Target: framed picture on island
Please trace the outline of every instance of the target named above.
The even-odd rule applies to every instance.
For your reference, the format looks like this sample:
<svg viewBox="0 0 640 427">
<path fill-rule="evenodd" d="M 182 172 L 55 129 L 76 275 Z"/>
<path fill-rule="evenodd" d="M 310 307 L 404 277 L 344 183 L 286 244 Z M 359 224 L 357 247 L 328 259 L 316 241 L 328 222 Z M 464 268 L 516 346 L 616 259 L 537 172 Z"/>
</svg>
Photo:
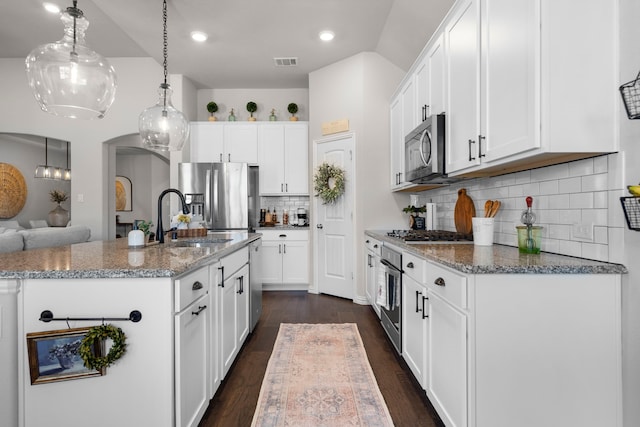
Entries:
<svg viewBox="0 0 640 427">
<path fill-rule="evenodd" d="M 89 369 L 84 366 L 84 362 L 77 351 L 90 328 L 85 327 L 61 330 L 30 333 L 26 335 L 31 381 L 31 385 L 104 375 L 107 369 Z M 96 342 L 93 347 L 93 351 L 96 357 L 102 357 L 103 349 L 100 343 Z"/>
<path fill-rule="evenodd" d="M 124 176 L 116 176 L 115 188 L 116 200 L 116 211 L 132 211 L 132 183 L 130 179 Z"/>
</svg>

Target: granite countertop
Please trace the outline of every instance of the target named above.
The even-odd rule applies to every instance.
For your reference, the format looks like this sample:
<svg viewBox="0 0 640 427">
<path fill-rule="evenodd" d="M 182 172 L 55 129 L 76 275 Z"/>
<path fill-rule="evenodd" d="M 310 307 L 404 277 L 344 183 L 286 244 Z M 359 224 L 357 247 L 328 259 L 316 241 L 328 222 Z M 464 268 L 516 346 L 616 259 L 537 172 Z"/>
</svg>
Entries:
<svg viewBox="0 0 640 427">
<path fill-rule="evenodd" d="M 193 269 L 214 261 L 260 238 L 260 234 L 243 232 L 230 232 L 226 233 L 214 233 L 201 238 L 186 238 L 162 244 L 154 244 L 141 248 L 129 248 L 127 238 L 105 241 L 95 241 L 50 248 L 44 248 L 0 254 L 0 279 L 59 279 L 82 278 L 148 278 L 175 277 Z M 203 241 L 214 238 L 232 239 L 230 241 L 201 247 L 182 247 L 185 241 Z"/>
<path fill-rule="evenodd" d="M 625 265 L 604 262 L 544 252 L 537 254 L 520 254 L 517 247 L 495 244 L 491 246 L 476 246 L 472 243 L 436 243 L 406 244 L 401 239 L 387 236 L 386 231 L 366 231 L 365 234 L 390 244 L 403 251 L 411 253 L 426 260 L 433 261 L 461 272 L 469 274 L 619 274 L 628 273 Z"/>
<path fill-rule="evenodd" d="M 308 225 L 304 226 L 290 225 L 274 225 L 276 226 L 266 227 L 258 227 L 257 226 L 256 231 L 267 230 L 304 230 L 308 231 L 309 230 L 309 226 Z"/>
</svg>

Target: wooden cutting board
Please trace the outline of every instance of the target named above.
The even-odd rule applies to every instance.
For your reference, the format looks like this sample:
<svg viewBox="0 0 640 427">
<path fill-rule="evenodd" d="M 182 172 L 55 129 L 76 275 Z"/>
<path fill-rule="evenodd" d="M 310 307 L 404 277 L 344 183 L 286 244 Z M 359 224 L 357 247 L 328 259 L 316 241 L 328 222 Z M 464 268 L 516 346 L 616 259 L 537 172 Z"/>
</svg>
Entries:
<svg viewBox="0 0 640 427">
<path fill-rule="evenodd" d="M 458 191 L 458 198 L 454 210 L 454 221 L 457 232 L 468 234 L 472 234 L 472 219 L 475 215 L 475 207 L 473 201 L 466 193 L 466 189 L 463 188 Z"/>
</svg>

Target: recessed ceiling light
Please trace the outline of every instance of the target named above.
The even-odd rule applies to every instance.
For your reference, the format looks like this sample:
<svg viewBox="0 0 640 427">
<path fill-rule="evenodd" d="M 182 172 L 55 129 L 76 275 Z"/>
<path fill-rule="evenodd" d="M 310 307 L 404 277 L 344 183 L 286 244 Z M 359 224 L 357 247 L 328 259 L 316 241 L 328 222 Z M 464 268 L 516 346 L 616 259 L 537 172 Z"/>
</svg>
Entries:
<svg viewBox="0 0 640 427">
<path fill-rule="evenodd" d="M 53 3 L 46 2 L 42 4 L 46 11 L 47 11 L 54 14 L 60 13 L 60 7 Z"/>
<path fill-rule="evenodd" d="M 195 41 L 199 42 L 203 42 L 207 40 L 208 39 L 208 35 L 206 33 L 199 31 L 194 31 L 192 32 L 191 33 L 191 38 Z"/>
<path fill-rule="evenodd" d="M 333 40 L 334 36 L 335 36 L 333 32 L 331 31 L 323 31 L 319 33 L 319 35 L 320 39 L 324 41 L 329 41 Z"/>
</svg>

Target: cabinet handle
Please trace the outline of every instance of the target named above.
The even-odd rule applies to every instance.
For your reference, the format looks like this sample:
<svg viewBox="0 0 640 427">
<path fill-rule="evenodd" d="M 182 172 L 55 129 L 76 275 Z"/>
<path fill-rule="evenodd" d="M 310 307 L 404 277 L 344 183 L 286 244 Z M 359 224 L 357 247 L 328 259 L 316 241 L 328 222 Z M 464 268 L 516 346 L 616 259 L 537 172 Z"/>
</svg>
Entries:
<svg viewBox="0 0 640 427">
<path fill-rule="evenodd" d="M 417 290 L 415 291 L 416 295 L 416 313 L 420 312 L 421 311 L 419 307 L 419 295 L 421 295 L 423 294 L 419 291 Z M 423 309 L 424 311 L 424 307 L 423 305 Z"/>
<path fill-rule="evenodd" d="M 287 243 L 283 244 L 283 253 L 286 254 L 286 244 Z"/>
<path fill-rule="evenodd" d="M 194 312 L 193 310 L 191 313 L 192 315 L 196 315 L 197 316 L 208 307 L 205 305 L 203 306 L 198 306 L 198 310 Z"/>
<path fill-rule="evenodd" d="M 423 319 L 430 317 L 426 314 L 425 307 L 425 300 L 428 300 L 429 298 L 425 296 L 423 296 L 422 299 L 422 310 L 423 314 L 422 315 L 422 319 Z"/>
<path fill-rule="evenodd" d="M 239 280 L 239 290 L 237 292 L 238 294 L 242 294 L 243 292 L 243 280 L 244 276 L 241 276 L 236 279 Z"/>
<path fill-rule="evenodd" d="M 201 282 L 197 281 L 193 283 L 192 288 L 193 291 L 199 290 L 203 288 L 203 284 Z"/>
<path fill-rule="evenodd" d="M 372 258 L 371 254 L 367 254 L 368 259 L 367 261 L 368 267 L 373 267 L 372 262 Z"/>
<path fill-rule="evenodd" d="M 482 140 L 487 138 L 481 135 L 478 135 L 478 148 L 479 158 L 485 157 L 486 155 L 487 154 L 482 154 Z"/>
<path fill-rule="evenodd" d="M 228 161 L 231 162 L 230 155 L 230 153 L 228 153 Z"/>
<path fill-rule="evenodd" d="M 414 266 L 413 262 L 409 262 L 407 265 L 407 268 L 412 268 L 413 270 Z"/>
<path fill-rule="evenodd" d="M 369 243 L 371 242 L 367 239 L 367 240 L 364 242 L 368 244 Z"/>
<path fill-rule="evenodd" d="M 288 236 L 285 234 L 280 234 L 279 237 L 281 238 L 285 238 Z"/>
<path fill-rule="evenodd" d="M 223 156 L 222 158 L 223 154 L 221 153 L 220 152 L 219 159 L 221 163 L 223 160 Z"/>
<path fill-rule="evenodd" d="M 285 183 L 285 192 L 288 192 L 288 183 Z"/>
<path fill-rule="evenodd" d="M 399 185 L 402 181 L 402 172 L 399 172 L 398 175 L 398 183 Z"/>
<path fill-rule="evenodd" d="M 474 141 L 470 139 L 468 141 L 468 147 L 469 161 L 475 160 L 475 157 L 472 157 L 471 146 L 471 144 L 475 144 L 475 141 Z"/>
<path fill-rule="evenodd" d="M 277 245 L 279 246 L 279 254 L 283 253 L 282 252 L 282 245 L 281 244 Z"/>
<path fill-rule="evenodd" d="M 445 285 L 445 281 L 442 277 L 438 277 L 434 282 L 435 285 L 444 287 Z"/>
<path fill-rule="evenodd" d="M 281 192 L 284 192 L 284 185 L 285 184 L 281 183 Z"/>
<path fill-rule="evenodd" d="M 219 269 L 221 272 L 221 280 L 218 286 L 224 288 L 224 266 L 220 266 L 222 267 L 218 267 L 218 271 Z"/>
<path fill-rule="evenodd" d="M 374 244 L 374 248 L 378 248 L 378 244 Z"/>
</svg>

